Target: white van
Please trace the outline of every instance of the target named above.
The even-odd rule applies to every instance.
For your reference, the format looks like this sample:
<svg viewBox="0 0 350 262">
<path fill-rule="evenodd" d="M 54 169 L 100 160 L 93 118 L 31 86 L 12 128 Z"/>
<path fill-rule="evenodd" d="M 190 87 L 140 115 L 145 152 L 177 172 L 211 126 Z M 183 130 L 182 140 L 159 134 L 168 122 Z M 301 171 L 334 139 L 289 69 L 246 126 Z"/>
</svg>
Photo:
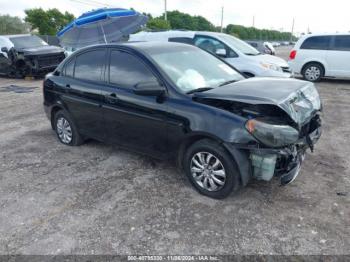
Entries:
<svg viewBox="0 0 350 262">
<path fill-rule="evenodd" d="M 350 78 L 350 33 L 343 34 L 318 34 L 306 35 L 299 39 L 299 40 L 295 45 L 289 56 L 289 64 L 293 72 L 297 74 L 301 74 L 306 80 L 315 82 L 320 80 L 322 77 L 343 78 Z"/>
<path fill-rule="evenodd" d="M 291 77 L 291 72 L 287 63 L 287 62 L 280 58 L 270 55 L 262 54 L 253 47 L 239 39 L 227 34 L 213 32 L 177 31 L 163 31 L 161 32 L 141 32 L 131 35 L 129 41 L 161 41 L 178 42 L 196 45 L 197 46 L 222 58 L 248 77 L 252 77 L 256 76 L 263 77 L 283 77 L 287 78 Z"/>
</svg>

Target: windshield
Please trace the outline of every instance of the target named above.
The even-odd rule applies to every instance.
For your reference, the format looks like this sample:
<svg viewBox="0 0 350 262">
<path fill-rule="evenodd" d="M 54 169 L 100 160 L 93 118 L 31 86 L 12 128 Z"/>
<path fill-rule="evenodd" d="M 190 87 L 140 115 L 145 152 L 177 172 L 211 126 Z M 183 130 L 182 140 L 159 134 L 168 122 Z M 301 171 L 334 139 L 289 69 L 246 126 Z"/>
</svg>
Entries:
<svg viewBox="0 0 350 262">
<path fill-rule="evenodd" d="M 247 55 L 259 55 L 260 53 L 255 48 L 243 41 L 239 39 L 229 35 L 225 34 L 221 34 L 220 37 L 221 38 L 226 42 L 226 44 L 233 48 L 235 50 L 237 50 Z"/>
<path fill-rule="evenodd" d="M 244 78 L 239 73 L 216 57 L 200 49 L 194 48 L 179 48 L 174 50 L 167 50 L 166 52 L 154 53 L 151 56 L 156 63 L 160 66 L 171 79 L 183 92 L 187 93 L 196 89 L 207 87 L 215 88 L 227 82 L 242 80 Z"/>
<path fill-rule="evenodd" d="M 15 48 L 19 49 L 28 48 L 38 47 L 47 45 L 47 43 L 40 38 L 36 36 L 22 36 L 20 37 L 11 37 L 10 39 L 12 43 L 13 43 Z"/>
</svg>

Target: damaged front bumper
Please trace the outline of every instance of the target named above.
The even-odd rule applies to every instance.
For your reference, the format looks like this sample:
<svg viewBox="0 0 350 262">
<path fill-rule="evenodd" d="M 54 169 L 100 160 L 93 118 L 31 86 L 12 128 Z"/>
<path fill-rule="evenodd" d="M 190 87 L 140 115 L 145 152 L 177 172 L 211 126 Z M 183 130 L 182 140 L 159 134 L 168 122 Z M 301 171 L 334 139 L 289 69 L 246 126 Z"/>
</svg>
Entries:
<svg viewBox="0 0 350 262">
<path fill-rule="evenodd" d="M 269 181 L 274 177 L 279 179 L 281 185 L 286 185 L 294 181 L 300 172 L 301 166 L 305 158 L 306 150 L 309 149 L 313 151 L 314 144 L 319 140 L 322 132 L 322 127 L 320 125 L 310 133 L 299 139 L 295 144 L 280 148 L 262 148 L 255 145 L 254 146 L 244 145 L 235 145 L 232 149 L 232 145 L 227 148 L 233 156 L 238 164 L 242 179 L 242 184 L 246 185 L 248 181 L 252 178 L 265 181 Z"/>
</svg>

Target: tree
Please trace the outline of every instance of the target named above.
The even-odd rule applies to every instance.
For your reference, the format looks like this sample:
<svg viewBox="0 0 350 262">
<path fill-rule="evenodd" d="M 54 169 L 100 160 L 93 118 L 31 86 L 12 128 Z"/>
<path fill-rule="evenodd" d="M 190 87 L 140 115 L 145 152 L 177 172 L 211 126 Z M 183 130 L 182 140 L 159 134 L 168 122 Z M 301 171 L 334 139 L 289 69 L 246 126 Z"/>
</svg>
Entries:
<svg viewBox="0 0 350 262">
<path fill-rule="evenodd" d="M 152 30 L 167 30 L 171 29 L 169 22 L 164 20 L 165 19 L 159 18 L 150 18 L 147 24 L 147 28 L 151 29 Z"/>
<path fill-rule="evenodd" d="M 41 8 L 36 8 L 30 9 L 25 10 L 26 18 L 25 16 L 25 21 L 32 25 L 32 29 L 38 29 L 39 34 L 46 35 L 54 35 L 66 25 L 74 19 L 74 15 L 66 11 L 65 13 L 61 13 L 58 9 L 54 8 L 55 9 L 50 9 L 46 11 Z"/>
<path fill-rule="evenodd" d="M 19 17 L 15 17 L 8 15 L 0 15 L 0 35 L 3 34 L 19 34 L 28 33 L 30 28 L 29 29 L 29 25 L 23 22 Z"/>
</svg>

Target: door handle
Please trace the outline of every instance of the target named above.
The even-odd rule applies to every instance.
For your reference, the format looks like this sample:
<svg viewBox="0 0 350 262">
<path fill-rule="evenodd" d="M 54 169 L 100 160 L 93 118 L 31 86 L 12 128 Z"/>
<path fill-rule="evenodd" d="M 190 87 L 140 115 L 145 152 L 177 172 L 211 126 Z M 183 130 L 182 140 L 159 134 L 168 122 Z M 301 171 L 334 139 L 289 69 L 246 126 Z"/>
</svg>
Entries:
<svg viewBox="0 0 350 262">
<path fill-rule="evenodd" d="M 66 88 L 71 88 L 70 84 L 66 84 Z"/>
</svg>

